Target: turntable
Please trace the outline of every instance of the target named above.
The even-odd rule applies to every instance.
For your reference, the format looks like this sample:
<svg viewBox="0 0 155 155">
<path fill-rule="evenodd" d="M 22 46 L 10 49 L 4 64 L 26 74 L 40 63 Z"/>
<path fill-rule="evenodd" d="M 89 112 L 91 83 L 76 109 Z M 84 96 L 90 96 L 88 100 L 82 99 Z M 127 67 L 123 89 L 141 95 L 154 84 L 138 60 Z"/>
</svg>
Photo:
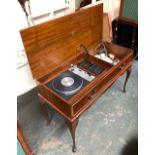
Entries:
<svg viewBox="0 0 155 155">
<path fill-rule="evenodd" d="M 101 73 L 105 70 L 105 68 L 100 66 L 96 64 L 94 64 L 89 61 L 85 59 L 83 61 L 78 64 L 79 67 L 76 65 L 71 64 L 71 67 L 66 71 L 62 73 L 58 76 L 52 80 L 47 83 L 48 88 L 52 89 L 54 91 L 57 93 L 62 97 L 67 100 L 68 100 L 82 89 L 90 82 L 94 79 L 95 79 L 95 76 L 92 74 L 96 74 L 97 75 Z M 83 69 L 79 68 L 80 67 L 81 67 L 85 68 L 85 72 Z M 87 68 L 87 72 L 86 70 Z M 88 72 L 89 70 L 89 74 Z"/>
<path fill-rule="evenodd" d="M 73 152 L 76 152 L 75 135 L 75 131 L 79 118 L 83 112 L 87 110 L 102 93 L 106 90 L 125 72 L 127 73 L 123 89 L 124 93 L 131 70 L 131 65 L 133 53 L 131 49 L 126 48 L 110 43 L 105 43 L 107 52 L 114 56 L 118 60 L 116 64 L 110 63 L 96 57 L 96 55 L 100 52 L 96 50 L 102 39 L 102 33 L 103 5 L 101 4 L 95 6 L 85 9 L 76 12 L 35 26 L 30 27 L 20 31 L 23 42 L 33 76 L 36 80 L 38 84 L 38 95 L 46 118 L 48 123 L 51 121 L 46 110 L 46 104 L 50 105 L 52 108 L 65 118 L 67 124 L 70 130 L 73 142 Z"/>
<path fill-rule="evenodd" d="M 71 98 L 74 95 L 81 89 L 89 83 L 89 81 L 88 81 L 74 73 L 70 71 L 65 71 L 65 72 L 61 74 L 57 77 L 48 83 L 47 86 L 51 89 L 56 92 L 65 99 L 67 100 Z"/>
</svg>

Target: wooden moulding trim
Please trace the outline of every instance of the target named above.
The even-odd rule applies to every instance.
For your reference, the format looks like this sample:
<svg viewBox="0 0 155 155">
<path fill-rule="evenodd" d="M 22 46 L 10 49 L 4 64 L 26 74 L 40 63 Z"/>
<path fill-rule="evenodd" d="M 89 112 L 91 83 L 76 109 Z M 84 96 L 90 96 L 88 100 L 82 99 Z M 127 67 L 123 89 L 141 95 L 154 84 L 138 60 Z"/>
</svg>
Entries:
<svg viewBox="0 0 155 155">
<path fill-rule="evenodd" d="M 126 17 L 119 17 L 120 20 L 133 24 L 138 25 L 138 20 L 131 19 Z"/>
<path fill-rule="evenodd" d="M 108 84 L 103 87 L 98 91 L 98 95 L 94 96 L 90 101 L 91 102 L 89 102 L 84 106 L 83 106 L 79 112 L 74 116 L 73 121 L 78 117 L 82 114 L 80 113 L 83 113 L 86 109 L 90 108 L 89 107 L 92 103 L 93 102 L 95 101 L 98 96 L 102 95 L 102 93 L 116 81 L 120 76 L 121 75 L 129 68 L 131 67 L 131 61 L 129 64 L 125 66 L 123 70 L 122 70 L 111 80 L 107 83 Z"/>
<path fill-rule="evenodd" d="M 103 13 L 103 18 L 106 17 L 107 17 L 108 21 L 108 29 L 109 27 L 108 34 L 108 35 L 111 40 L 110 33 L 110 28 L 111 30 L 110 22 L 109 18 L 108 13 Z M 103 29 L 101 30 L 103 31 Z M 103 34 L 103 32 L 101 33 Z M 103 22 L 104 22 L 104 21 L 103 20 Z M 103 37 L 102 36 L 102 38 L 103 38 Z"/>
</svg>

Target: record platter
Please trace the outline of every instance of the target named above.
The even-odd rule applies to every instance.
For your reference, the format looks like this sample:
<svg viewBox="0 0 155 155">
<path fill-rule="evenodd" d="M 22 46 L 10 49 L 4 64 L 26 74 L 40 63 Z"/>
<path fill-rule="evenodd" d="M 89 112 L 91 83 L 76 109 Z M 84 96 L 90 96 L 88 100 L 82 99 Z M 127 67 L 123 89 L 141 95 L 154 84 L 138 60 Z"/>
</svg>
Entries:
<svg viewBox="0 0 155 155">
<path fill-rule="evenodd" d="M 70 71 L 67 71 L 63 73 L 57 77 L 53 80 L 48 83 L 47 86 L 52 89 L 52 90 L 56 92 L 65 99 L 69 99 L 76 93 L 81 89 L 87 84 L 88 84 L 88 81 L 87 81 L 81 77 Z"/>
</svg>

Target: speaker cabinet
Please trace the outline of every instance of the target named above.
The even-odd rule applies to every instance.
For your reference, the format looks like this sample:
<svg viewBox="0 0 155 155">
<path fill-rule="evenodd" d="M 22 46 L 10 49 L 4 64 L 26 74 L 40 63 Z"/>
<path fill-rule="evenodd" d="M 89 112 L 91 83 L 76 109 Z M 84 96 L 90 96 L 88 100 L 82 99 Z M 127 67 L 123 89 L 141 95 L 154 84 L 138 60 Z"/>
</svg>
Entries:
<svg viewBox="0 0 155 155">
<path fill-rule="evenodd" d="M 132 48 L 134 51 L 134 57 L 137 58 L 138 54 L 138 24 L 133 23 L 128 21 L 122 20 L 121 18 L 117 18 L 113 20 L 112 25 L 112 35 L 113 37 L 112 42 L 114 43 L 128 48 Z"/>
</svg>

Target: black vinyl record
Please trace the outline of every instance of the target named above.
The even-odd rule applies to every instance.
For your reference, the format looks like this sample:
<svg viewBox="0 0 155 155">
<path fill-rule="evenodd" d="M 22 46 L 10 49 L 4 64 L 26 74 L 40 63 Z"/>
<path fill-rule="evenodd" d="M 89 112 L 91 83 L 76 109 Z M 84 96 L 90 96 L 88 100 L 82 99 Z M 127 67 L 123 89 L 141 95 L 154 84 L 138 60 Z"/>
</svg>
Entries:
<svg viewBox="0 0 155 155">
<path fill-rule="evenodd" d="M 52 82 L 52 86 L 54 90 L 60 93 L 65 95 L 69 95 L 73 94 L 79 90 L 80 90 L 83 84 L 83 79 L 77 75 L 69 71 L 67 71 L 63 73 L 59 76 L 55 78 Z"/>
</svg>

